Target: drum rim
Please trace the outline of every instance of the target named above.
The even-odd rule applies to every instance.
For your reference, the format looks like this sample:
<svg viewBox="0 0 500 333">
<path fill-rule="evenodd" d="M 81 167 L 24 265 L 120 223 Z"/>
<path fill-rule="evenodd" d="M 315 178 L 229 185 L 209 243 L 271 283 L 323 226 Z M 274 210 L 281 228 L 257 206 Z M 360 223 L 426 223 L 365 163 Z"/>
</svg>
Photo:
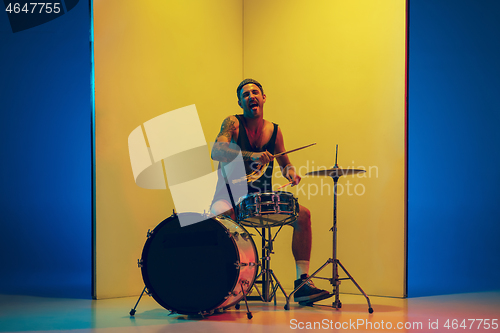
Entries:
<svg viewBox="0 0 500 333">
<path fill-rule="evenodd" d="M 278 191 L 264 192 L 255 192 L 249 193 L 241 198 L 243 200 L 248 197 L 252 196 L 261 195 L 276 195 L 277 193 L 282 194 L 290 195 L 294 197 L 293 193 L 288 191 L 276 190 Z"/>
<path fill-rule="evenodd" d="M 242 229 L 249 237 L 248 238 L 253 246 L 251 246 L 254 252 L 256 263 L 256 268 L 255 268 L 251 283 L 246 291 L 246 292 L 250 291 L 253 287 L 255 283 L 258 273 L 258 268 L 260 263 L 259 254 L 257 250 L 257 247 L 251 235 L 245 227 L 239 223 L 226 216 L 222 214 L 212 217 L 217 220 L 220 219 L 224 219 L 228 220 L 232 222 Z M 225 308 L 229 307 L 238 302 L 243 298 L 243 294 L 235 300 L 224 307 Z M 237 278 L 231 290 L 234 290 L 237 285 L 239 281 L 239 273 Z M 237 245 L 234 237 L 230 237 L 236 249 L 240 250 Z M 240 254 L 238 250 L 237 252 L 238 262 L 241 262 Z M 224 301 L 213 309 L 216 309 L 226 301 Z M 226 227 L 221 224 L 224 228 Z"/>
<path fill-rule="evenodd" d="M 281 221 L 268 222 L 267 224 L 257 224 L 251 221 L 246 220 L 246 218 L 238 221 L 238 224 L 241 226 L 255 228 L 282 227 L 280 226 L 290 225 L 295 222 L 298 218 L 298 216 L 295 216 L 287 214 L 283 214 L 283 215 L 287 215 L 288 217 Z M 246 224 L 242 224 L 242 222 L 248 223 Z M 267 214 L 270 215 L 274 215 L 272 214 Z M 268 215 L 263 215 L 266 216 Z"/>
</svg>

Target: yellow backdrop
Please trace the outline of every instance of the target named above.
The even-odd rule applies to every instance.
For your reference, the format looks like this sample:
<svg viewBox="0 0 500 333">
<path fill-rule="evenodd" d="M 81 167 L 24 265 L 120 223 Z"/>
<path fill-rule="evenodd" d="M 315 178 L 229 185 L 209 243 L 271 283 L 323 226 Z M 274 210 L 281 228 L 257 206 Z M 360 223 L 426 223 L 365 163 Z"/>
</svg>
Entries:
<svg viewBox="0 0 500 333">
<path fill-rule="evenodd" d="M 289 155 L 301 175 L 321 167 L 332 167 L 335 159 L 335 144 L 339 144 L 339 166 L 368 169 L 365 178 L 343 177 L 338 183 L 342 185 L 338 203 L 339 259 L 369 295 L 405 296 L 405 145 L 404 103 L 405 85 L 405 1 L 275 0 L 202 0 L 152 1 L 94 0 L 96 116 L 96 236 L 95 298 L 138 295 L 144 284 L 137 264 L 148 232 L 171 213 L 174 208 L 169 190 L 146 190 L 135 185 L 128 154 L 127 137 L 136 127 L 165 112 L 192 104 L 196 105 L 207 142 L 213 141 L 225 116 L 241 112 L 236 103 L 235 87 L 244 77 L 252 77 L 262 82 L 266 94 L 265 117 L 281 126 L 289 149 L 317 141 L 317 146 Z M 332 179 L 304 177 L 299 187 L 288 188 L 313 214 L 313 248 L 310 271 L 322 265 L 331 255 Z M 272 266 L 286 289 L 291 289 L 295 278 L 295 267 L 290 248 L 291 228 L 287 227 L 278 236 Z M 341 292 L 357 292 L 350 282 L 343 282 Z M 283 178 L 276 177 L 276 184 L 284 184 Z M 320 281 L 317 285 L 325 288 L 329 285 Z M 323 275 L 329 276 L 330 266 Z"/>
<path fill-rule="evenodd" d="M 96 125 L 96 240 L 95 294 L 97 298 L 115 297 L 140 294 L 143 286 L 141 273 L 137 266 L 148 231 L 171 214 L 174 208 L 169 190 L 147 190 L 135 185 L 128 149 L 128 136 L 136 127 L 161 114 L 192 104 L 196 104 L 207 142 L 215 140 L 221 121 L 234 106 L 235 85 L 240 81 L 242 74 L 242 2 L 230 0 L 200 1 L 196 0 L 160 1 L 104 0 L 94 2 Z"/>
<path fill-rule="evenodd" d="M 258 0 L 244 3 L 244 75 L 261 81 L 267 96 L 264 113 L 266 117 L 282 126 L 286 147 L 290 149 L 317 141 L 317 146 L 290 155 L 290 159 L 303 175 L 313 169 L 333 167 L 335 161 L 335 145 L 339 145 L 339 167 L 364 168 L 368 171 L 364 178 L 344 177 L 339 180 L 338 217 L 338 257 L 366 292 L 373 295 L 400 296 L 405 295 L 405 164 L 405 1 L 319 1 Z M 297 195 L 300 203 L 311 210 L 313 226 L 313 243 L 311 268 L 318 268 L 331 256 L 333 205 L 333 180 L 329 178 L 302 177 L 301 187 L 288 190 Z M 290 251 L 291 228 L 287 228 L 277 239 L 276 256 L 273 266 L 279 277 L 284 276 L 289 287 L 294 276 L 294 261 Z M 344 292 L 358 292 L 352 283 L 344 281 L 340 290 Z M 329 283 L 315 283 L 327 288 Z"/>
</svg>

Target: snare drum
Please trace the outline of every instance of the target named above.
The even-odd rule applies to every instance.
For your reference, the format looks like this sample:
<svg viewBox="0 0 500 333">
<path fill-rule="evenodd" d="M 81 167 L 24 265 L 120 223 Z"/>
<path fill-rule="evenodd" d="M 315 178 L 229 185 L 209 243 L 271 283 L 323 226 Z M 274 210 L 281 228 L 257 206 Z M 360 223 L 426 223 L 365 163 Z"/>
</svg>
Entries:
<svg viewBox="0 0 500 333">
<path fill-rule="evenodd" d="M 258 193 L 253 193 L 246 196 L 237 204 L 238 212 L 237 221 L 244 226 L 259 227 L 268 227 L 279 226 L 292 223 L 296 220 L 299 212 L 299 207 L 298 200 L 294 197 L 292 193 L 284 191 L 274 191 L 276 192 Z"/>
<path fill-rule="evenodd" d="M 152 232 L 148 232 L 148 238 L 145 244 L 140 262 L 143 279 L 149 293 L 160 305 L 169 310 L 182 314 L 210 314 L 219 309 L 227 308 L 243 299 L 243 292 L 247 293 L 253 285 L 257 273 L 258 259 L 256 248 L 251 235 L 240 225 L 228 218 L 221 216 L 205 219 L 200 214 L 192 213 L 180 213 L 184 215 L 193 214 L 187 218 L 199 218 L 200 222 L 184 227 L 180 227 L 178 215 L 172 215 L 157 226 Z"/>
</svg>

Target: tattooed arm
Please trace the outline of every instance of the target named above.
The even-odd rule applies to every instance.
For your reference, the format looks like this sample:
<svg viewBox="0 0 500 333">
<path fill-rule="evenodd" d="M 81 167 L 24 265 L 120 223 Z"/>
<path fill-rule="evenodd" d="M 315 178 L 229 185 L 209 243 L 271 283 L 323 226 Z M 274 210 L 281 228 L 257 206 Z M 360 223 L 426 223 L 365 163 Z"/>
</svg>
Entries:
<svg viewBox="0 0 500 333">
<path fill-rule="evenodd" d="M 238 153 L 238 149 L 234 149 L 236 145 L 230 143 L 231 142 L 236 135 L 237 128 L 236 124 L 239 123 L 237 118 L 233 116 L 228 116 L 230 117 L 225 118 L 221 126 L 221 129 L 216 139 L 216 141 L 212 149 L 211 155 L 211 159 L 223 162 L 228 162 L 234 159 Z"/>
<path fill-rule="evenodd" d="M 223 162 L 231 162 L 239 153 L 240 149 L 236 144 L 239 128 L 239 120 L 234 116 L 230 116 L 223 120 L 220 132 L 217 137 L 211 153 L 212 159 Z M 244 160 L 253 161 L 257 161 L 262 164 L 264 164 L 270 161 L 274 158 L 268 151 L 260 153 L 245 151 L 241 151 L 242 156 Z"/>
</svg>

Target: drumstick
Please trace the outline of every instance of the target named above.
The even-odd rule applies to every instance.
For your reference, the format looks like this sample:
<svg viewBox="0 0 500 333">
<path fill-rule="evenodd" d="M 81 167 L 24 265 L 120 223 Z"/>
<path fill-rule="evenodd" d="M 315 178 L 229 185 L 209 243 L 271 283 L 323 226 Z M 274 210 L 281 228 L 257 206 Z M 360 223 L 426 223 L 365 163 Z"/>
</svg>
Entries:
<svg viewBox="0 0 500 333">
<path fill-rule="evenodd" d="M 280 189 L 289 185 L 293 183 L 293 181 L 290 181 L 290 182 L 279 187 L 276 189 Z"/>
<path fill-rule="evenodd" d="M 315 145 L 317 144 L 315 143 L 314 143 L 301 147 L 287 151 L 283 152 L 273 155 L 274 157 L 278 157 L 282 155 L 283 155 L 300 150 L 301 150 L 308 147 Z"/>
</svg>

